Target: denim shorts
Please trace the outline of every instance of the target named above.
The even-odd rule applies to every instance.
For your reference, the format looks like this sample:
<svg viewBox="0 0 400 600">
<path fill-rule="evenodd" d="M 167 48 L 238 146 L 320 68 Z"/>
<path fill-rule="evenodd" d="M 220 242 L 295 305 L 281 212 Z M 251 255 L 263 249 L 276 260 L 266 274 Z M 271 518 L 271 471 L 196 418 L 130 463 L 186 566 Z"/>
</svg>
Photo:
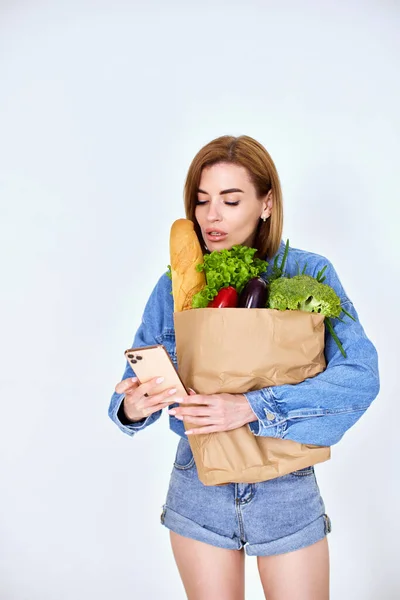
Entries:
<svg viewBox="0 0 400 600">
<path fill-rule="evenodd" d="M 331 529 L 330 519 L 325 512 L 325 506 L 320 494 L 313 467 L 308 467 L 280 477 L 263 482 L 250 484 L 244 483 L 231 483 L 219 486 L 206 486 L 200 482 L 189 442 L 184 438 L 180 438 L 173 468 L 166 500 L 161 516 L 161 523 L 169 529 L 183 536 L 207 543 L 222 548 L 239 550 L 244 548 L 247 555 L 264 556 L 291 552 L 310 545 L 324 538 Z"/>
</svg>

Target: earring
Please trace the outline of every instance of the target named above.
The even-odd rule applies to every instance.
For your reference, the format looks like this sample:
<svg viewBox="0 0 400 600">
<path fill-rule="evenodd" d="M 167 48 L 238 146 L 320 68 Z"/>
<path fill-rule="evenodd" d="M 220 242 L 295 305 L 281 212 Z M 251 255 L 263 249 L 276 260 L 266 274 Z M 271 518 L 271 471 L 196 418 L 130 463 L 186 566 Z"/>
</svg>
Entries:
<svg viewBox="0 0 400 600">
<path fill-rule="evenodd" d="M 267 218 L 268 217 L 262 217 L 263 222 L 266 222 Z"/>
</svg>

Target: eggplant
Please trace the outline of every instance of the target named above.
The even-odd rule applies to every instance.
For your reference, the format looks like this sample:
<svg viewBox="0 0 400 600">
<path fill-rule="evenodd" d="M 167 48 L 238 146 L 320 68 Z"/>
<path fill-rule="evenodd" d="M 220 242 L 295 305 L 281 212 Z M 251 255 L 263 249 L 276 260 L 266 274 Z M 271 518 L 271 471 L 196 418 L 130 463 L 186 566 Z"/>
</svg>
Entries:
<svg viewBox="0 0 400 600">
<path fill-rule="evenodd" d="M 268 292 L 268 288 L 267 284 L 264 279 L 260 277 L 256 277 L 249 280 L 243 289 L 239 297 L 238 306 L 240 308 L 265 308 L 267 300 Z"/>
</svg>

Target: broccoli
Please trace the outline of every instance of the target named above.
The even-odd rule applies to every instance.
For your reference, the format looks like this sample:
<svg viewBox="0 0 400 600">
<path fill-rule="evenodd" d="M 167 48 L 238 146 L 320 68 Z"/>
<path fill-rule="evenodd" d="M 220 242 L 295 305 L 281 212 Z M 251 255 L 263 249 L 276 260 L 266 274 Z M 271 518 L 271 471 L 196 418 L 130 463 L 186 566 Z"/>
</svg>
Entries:
<svg viewBox="0 0 400 600">
<path fill-rule="evenodd" d="M 340 320 L 339 316 L 342 312 L 354 321 L 354 317 L 341 307 L 340 299 L 332 287 L 321 282 L 326 278 L 322 276 L 326 266 L 318 273 L 316 278 L 305 274 L 305 267 L 301 274 L 294 276 L 290 278 L 282 276 L 270 281 L 269 290 L 269 296 L 267 306 L 272 309 L 285 310 L 300 310 L 319 313 L 325 315 L 325 323 L 334 340 L 343 356 L 346 357 L 347 355 L 334 330 L 330 318 L 337 318 Z"/>
<path fill-rule="evenodd" d="M 303 310 L 303 311 L 320 313 L 328 317 L 338 318 L 342 310 L 339 297 L 331 287 L 306 274 L 301 274 L 290 278 L 284 277 L 280 277 L 271 281 L 270 283 L 268 307 L 273 309 L 286 310 Z"/>
</svg>

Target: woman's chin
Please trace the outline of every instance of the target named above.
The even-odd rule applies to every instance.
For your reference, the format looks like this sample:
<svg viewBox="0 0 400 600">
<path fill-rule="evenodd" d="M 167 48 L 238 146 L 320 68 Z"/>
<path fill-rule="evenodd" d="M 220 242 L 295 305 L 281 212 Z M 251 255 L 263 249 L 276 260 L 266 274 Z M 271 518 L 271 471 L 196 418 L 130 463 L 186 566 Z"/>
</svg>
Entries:
<svg viewBox="0 0 400 600">
<path fill-rule="evenodd" d="M 207 241 L 206 244 L 206 248 L 207 248 L 209 252 L 225 250 L 231 250 L 231 249 L 234 244 L 230 244 L 229 242 L 222 241 L 219 243 L 215 243 Z"/>
<path fill-rule="evenodd" d="M 208 252 L 212 252 L 218 250 L 231 250 L 233 246 L 238 245 L 242 245 L 249 246 L 249 240 L 247 239 L 243 241 L 221 240 L 219 243 L 218 241 L 214 242 L 208 239 L 203 241 Z"/>
</svg>

